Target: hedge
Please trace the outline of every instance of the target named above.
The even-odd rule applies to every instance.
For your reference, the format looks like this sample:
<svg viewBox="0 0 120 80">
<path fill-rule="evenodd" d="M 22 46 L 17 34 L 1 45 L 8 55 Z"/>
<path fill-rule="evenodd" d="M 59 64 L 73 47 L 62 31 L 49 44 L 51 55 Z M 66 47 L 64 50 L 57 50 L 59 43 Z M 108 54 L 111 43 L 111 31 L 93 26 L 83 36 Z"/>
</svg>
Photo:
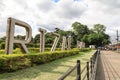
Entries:
<svg viewBox="0 0 120 80">
<path fill-rule="evenodd" d="M 4 56 L 0 56 L 0 72 L 7 72 L 16 71 L 16 70 L 25 68 L 31 66 L 31 64 L 30 60 L 23 55 L 21 54 L 17 55 L 12 55 Z"/>
<path fill-rule="evenodd" d="M 3 72 L 1 73 L 5 72 L 9 72 L 14 71 L 28 67 L 32 66 L 36 64 L 36 65 L 46 63 L 57 59 L 69 56 L 74 55 L 79 53 L 79 50 L 77 49 L 75 50 L 60 51 L 50 52 L 36 53 L 22 54 L 13 54 L 0 56 L 0 72 Z"/>
<path fill-rule="evenodd" d="M 13 50 L 13 54 L 15 54 L 22 53 L 20 49 L 21 48 L 15 48 L 17 49 Z M 5 50 L 0 50 L 0 54 L 5 54 Z"/>
<path fill-rule="evenodd" d="M 38 48 L 28 48 L 28 51 L 31 53 L 38 53 L 40 49 Z M 22 53 L 20 49 L 21 48 L 15 48 L 17 49 L 13 50 L 13 54 Z M 5 50 L 0 50 L 0 54 L 5 54 Z M 45 48 L 45 51 L 50 51 L 52 49 L 50 48 Z M 56 51 L 60 51 L 61 49 L 60 48 L 56 48 Z"/>
<path fill-rule="evenodd" d="M 38 48 L 28 48 L 29 52 L 35 52 L 33 53 L 38 52 L 39 52 L 40 49 Z M 45 48 L 45 51 L 51 51 L 51 48 Z M 61 50 L 61 48 L 57 48 L 54 50 L 59 51 Z"/>
<path fill-rule="evenodd" d="M 84 52 L 92 50 L 91 48 L 83 48 L 79 49 L 81 52 Z"/>
</svg>

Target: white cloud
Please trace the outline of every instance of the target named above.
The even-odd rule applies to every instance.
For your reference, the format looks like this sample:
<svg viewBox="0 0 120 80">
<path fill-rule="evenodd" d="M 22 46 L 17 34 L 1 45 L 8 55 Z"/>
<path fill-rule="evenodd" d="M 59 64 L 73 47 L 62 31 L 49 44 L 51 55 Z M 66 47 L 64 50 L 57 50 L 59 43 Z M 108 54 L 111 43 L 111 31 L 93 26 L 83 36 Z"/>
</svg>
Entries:
<svg viewBox="0 0 120 80">
<path fill-rule="evenodd" d="M 120 26 L 119 28 L 120 22 L 119 24 L 120 18 L 120 11 L 119 13 L 120 7 L 120 0 L 108 0 L 110 1 L 104 0 L 61 0 L 57 2 L 54 2 L 54 0 L 23 0 L 25 1 L 19 0 L 0 0 L 0 36 L 4 36 L 6 32 L 7 18 L 9 17 L 13 17 L 20 20 L 24 21 L 31 25 L 31 26 L 33 30 L 33 35 L 34 35 L 40 32 L 38 32 L 38 28 L 44 28 L 50 31 L 52 31 L 57 27 L 64 30 L 68 30 L 71 29 L 71 25 L 74 21 L 78 21 L 84 24 L 87 24 L 90 29 L 93 25 L 98 23 L 103 24 L 107 27 L 107 29 L 106 33 L 110 34 L 111 36 L 115 36 L 116 34 L 116 29 L 120 30 Z M 16 32 L 19 32 L 20 28 L 16 29 L 19 30 Z M 20 33 L 15 33 L 18 34 Z"/>
<path fill-rule="evenodd" d="M 44 0 L 39 2 L 38 1 L 37 5 L 40 11 L 47 12 L 49 11 L 54 7 L 55 3 L 49 0 Z"/>
<path fill-rule="evenodd" d="M 77 1 L 77 2 L 73 0 L 61 0 L 61 2 L 60 0 L 58 4 L 57 2 L 57 6 L 56 13 L 60 18 L 72 19 L 73 18 L 80 18 L 80 17 L 82 14 L 82 12 L 83 14 L 85 10 L 86 12 L 87 6 L 81 2 Z"/>
</svg>

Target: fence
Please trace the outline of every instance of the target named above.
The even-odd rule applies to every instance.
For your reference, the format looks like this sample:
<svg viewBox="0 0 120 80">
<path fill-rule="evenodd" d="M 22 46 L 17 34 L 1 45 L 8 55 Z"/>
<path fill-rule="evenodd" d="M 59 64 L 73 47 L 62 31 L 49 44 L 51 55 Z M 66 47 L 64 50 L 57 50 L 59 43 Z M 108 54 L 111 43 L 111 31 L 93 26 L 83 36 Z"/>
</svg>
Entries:
<svg viewBox="0 0 120 80">
<path fill-rule="evenodd" d="M 85 80 L 87 78 L 87 80 L 95 80 L 96 70 L 97 70 L 98 55 L 100 54 L 100 50 L 97 50 L 92 56 L 89 61 L 86 62 L 86 65 L 83 67 L 83 69 L 81 69 L 81 63 L 80 63 L 80 60 L 77 60 L 77 64 L 70 69 L 57 80 L 64 80 L 70 73 L 73 72 L 74 70 L 77 69 L 77 75 L 76 75 L 76 80 Z M 85 73 L 84 75 L 83 73 Z M 85 72 L 85 71 L 87 71 Z M 83 74 L 83 75 L 82 74 Z M 81 76 L 82 75 L 82 76 Z"/>
</svg>

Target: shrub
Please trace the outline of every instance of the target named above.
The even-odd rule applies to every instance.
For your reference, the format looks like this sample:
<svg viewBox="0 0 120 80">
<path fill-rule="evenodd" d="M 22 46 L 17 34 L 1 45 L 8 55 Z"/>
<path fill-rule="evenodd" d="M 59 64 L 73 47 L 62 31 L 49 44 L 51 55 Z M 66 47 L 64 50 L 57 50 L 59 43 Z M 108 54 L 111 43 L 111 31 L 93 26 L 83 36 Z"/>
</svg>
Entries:
<svg viewBox="0 0 120 80">
<path fill-rule="evenodd" d="M 0 54 L 4 54 L 5 52 L 5 50 L 0 50 Z"/>
<path fill-rule="evenodd" d="M 53 60 L 54 60 L 68 56 L 69 56 L 73 55 L 78 54 L 79 50 L 72 50 L 68 51 L 61 51 L 49 52 L 37 53 L 26 55 L 24 56 L 30 59 L 33 64 L 40 64 L 49 62 Z"/>
<path fill-rule="evenodd" d="M 79 52 L 78 48 L 77 50 L 60 51 L 50 52 L 36 53 L 22 54 L 16 54 L 4 55 L 0 56 L 0 72 L 9 72 L 14 71 L 25 68 L 31 66 L 35 64 L 38 64 L 36 65 L 46 63 L 57 59 L 73 55 L 80 53 Z"/>
<path fill-rule="evenodd" d="M 38 48 L 28 48 L 28 49 L 30 53 L 35 53 L 39 52 L 40 49 Z M 50 51 L 52 49 L 50 48 L 45 48 L 45 51 Z M 56 48 L 56 51 L 60 51 L 61 49 L 60 48 Z"/>
<path fill-rule="evenodd" d="M 16 54 L 22 53 L 20 48 L 15 48 L 17 49 L 13 50 L 13 53 Z"/>
<path fill-rule="evenodd" d="M 0 45 L 0 49 L 4 49 L 5 47 L 5 42 L 1 42 Z"/>
<path fill-rule="evenodd" d="M 30 60 L 22 55 L 18 54 L 20 55 L 13 55 L 1 56 L 0 59 L 0 72 L 7 72 L 5 71 L 9 72 L 14 71 L 19 69 L 23 69 L 23 68 L 31 66 L 31 64 Z"/>
<path fill-rule="evenodd" d="M 20 49 L 21 48 L 15 48 L 17 49 L 13 50 L 13 54 L 15 54 L 22 53 Z M 0 50 L 0 54 L 5 54 L 5 50 Z"/>
<path fill-rule="evenodd" d="M 39 48 L 28 48 L 28 50 L 30 53 L 34 53 L 39 52 Z"/>
<path fill-rule="evenodd" d="M 83 52 L 90 51 L 92 49 L 90 48 L 81 48 L 80 51 Z"/>
</svg>

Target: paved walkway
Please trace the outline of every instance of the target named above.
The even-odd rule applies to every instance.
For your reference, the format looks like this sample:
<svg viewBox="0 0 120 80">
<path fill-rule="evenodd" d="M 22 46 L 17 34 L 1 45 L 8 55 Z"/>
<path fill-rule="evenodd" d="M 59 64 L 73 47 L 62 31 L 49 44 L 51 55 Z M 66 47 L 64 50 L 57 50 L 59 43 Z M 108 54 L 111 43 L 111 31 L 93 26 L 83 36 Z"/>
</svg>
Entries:
<svg viewBox="0 0 120 80">
<path fill-rule="evenodd" d="M 118 53 L 110 51 L 101 51 L 101 54 L 99 59 L 97 73 L 96 80 L 120 80 L 120 53 Z"/>
</svg>

